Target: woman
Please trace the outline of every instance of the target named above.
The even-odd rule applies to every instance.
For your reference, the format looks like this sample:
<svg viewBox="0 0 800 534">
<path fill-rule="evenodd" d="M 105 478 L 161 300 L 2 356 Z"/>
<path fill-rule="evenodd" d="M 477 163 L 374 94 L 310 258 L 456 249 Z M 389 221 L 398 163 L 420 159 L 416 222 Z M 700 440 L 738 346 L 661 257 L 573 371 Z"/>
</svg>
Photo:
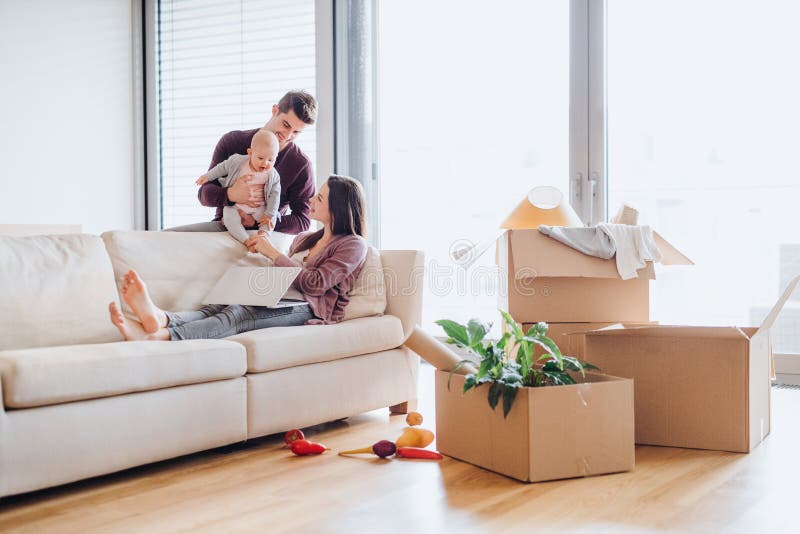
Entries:
<svg viewBox="0 0 800 534">
<path fill-rule="evenodd" d="M 311 200 L 310 217 L 323 224 L 322 230 L 298 235 L 292 244 L 288 257 L 280 253 L 263 234 L 253 235 L 245 243 L 251 252 L 258 252 L 271 259 L 276 266 L 299 266 L 303 268 L 292 284 L 307 302 L 301 305 L 273 308 L 239 305 L 207 305 L 196 311 L 174 313 L 162 310 L 153 303 L 144 284 L 135 271 L 126 273 L 121 290 L 122 297 L 141 322 L 126 319 L 113 301 L 109 306 L 111 320 L 127 340 L 170 340 L 222 338 L 246 331 L 277 326 L 293 326 L 305 324 L 332 324 L 341 320 L 349 300 L 348 294 L 364 263 L 367 251 L 365 237 L 365 199 L 360 183 L 349 177 L 332 175 L 322 186 L 318 194 Z"/>
</svg>

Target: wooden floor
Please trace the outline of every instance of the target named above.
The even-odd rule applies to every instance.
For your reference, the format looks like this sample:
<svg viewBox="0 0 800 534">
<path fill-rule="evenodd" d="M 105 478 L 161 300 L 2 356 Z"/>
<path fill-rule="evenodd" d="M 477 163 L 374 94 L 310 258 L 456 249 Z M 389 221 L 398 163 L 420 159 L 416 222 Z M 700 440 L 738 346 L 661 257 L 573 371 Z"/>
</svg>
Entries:
<svg viewBox="0 0 800 534">
<path fill-rule="evenodd" d="M 272 436 L 227 449 L 211 451 L 45 491 L 0 500 L 0 532 L 168 532 L 180 530 L 286 532 L 517 532 L 527 531 L 614 532 L 800 532 L 800 416 L 800 390 L 773 389 L 773 433 L 751 455 L 654 447 L 637 447 L 635 471 L 622 474 L 527 485 L 452 459 L 435 462 L 343 458 L 327 452 L 319 457 L 294 457 L 282 447 L 282 437 Z M 309 429 L 307 434 L 337 450 L 368 445 L 380 439 L 395 439 L 404 425 L 404 416 L 388 416 L 388 410 L 382 410 Z M 424 426 L 434 429 L 432 368 L 422 366 L 420 410 L 426 418 Z"/>
</svg>

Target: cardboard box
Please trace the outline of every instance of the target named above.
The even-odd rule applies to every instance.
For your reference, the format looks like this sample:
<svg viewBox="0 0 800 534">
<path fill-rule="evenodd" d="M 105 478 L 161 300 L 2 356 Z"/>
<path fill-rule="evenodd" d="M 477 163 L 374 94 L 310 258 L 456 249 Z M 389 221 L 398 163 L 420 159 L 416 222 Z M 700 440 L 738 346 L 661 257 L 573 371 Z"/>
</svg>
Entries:
<svg viewBox="0 0 800 534">
<path fill-rule="evenodd" d="M 625 327 L 621 325 L 587 333 L 585 337 L 586 359 L 607 373 L 634 379 L 635 387 L 636 443 L 643 444 L 744 452 L 749 452 L 770 433 L 771 384 L 770 379 L 771 347 L 769 330 L 800 279 L 791 282 L 759 328 L 672 326 Z"/>
<path fill-rule="evenodd" d="M 585 332 L 601 329 L 618 323 L 603 322 L 589 323 L 584 322 L 582 323 L 548 323 L 548 337 L 554 340 L 563 354 L 586 360 L 585 355 Z M 658 324 L 655 322 L 644 322 L 640 323 L 623 323 L 627 326 L 644 326 Z M 536 345 L 534 355 L 537 357 L 545 353 L 544 349 Z M 534 323 L 524 323 L 522 326 L 525 332 L 532 327 Z"/>
<path fill-rule="evenodd" d="M 649 322 L 649 282 L 656 277 L 652 262 L 648 262 L 635 279 L 623 280 L 619 277 L 615 258 L 605 260 L 587 255 L 542 234 L 536 229 L 513 229 L 505 232 L 497 241 L 497 260 L 501 278 L 500 307 L 510 313 L 518 322 L 527 323 L 542 321 L 550 323 L 573 322 Z M 654 237 L 663 255 L 662 264 L 691 264 L 692 262 L 654 232 Z"/>
<path fill-rule="evenodd" d="M 508 417 L 504 419 L 501 403 L 493 412 L 487 404 L 488 386 L 484 385 L 462 394 L 464 376 L 453 374 L 448 388 L 449 372 L 436 371 L 436 413 L 437 449 L 444 454 L 522 481 L 531 482 L 588 476 L 633 470 L 635 460 L 634 445 L 633 383 L 629 380 L 603 375 L 587 374 L 588 382 L 575 385 L 520 389 Z"/>
</svg>

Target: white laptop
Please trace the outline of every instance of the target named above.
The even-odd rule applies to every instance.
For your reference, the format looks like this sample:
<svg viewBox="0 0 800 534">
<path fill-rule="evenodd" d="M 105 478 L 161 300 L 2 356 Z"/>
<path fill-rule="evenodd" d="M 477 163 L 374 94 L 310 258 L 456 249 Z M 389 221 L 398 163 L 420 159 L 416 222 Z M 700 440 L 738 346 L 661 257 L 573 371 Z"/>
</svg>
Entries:
<svg viewBox="0 0 800 534">
<path fill-rule="evenodd" d="M 203 304 L 232 304 L 253 305 L 271 307 L 299 304 L 301 302 L 279 302 L 301 270 L 301 267 L 248 267 L 234 266 L 229 268 L 203 300 Z"/>
</svg>

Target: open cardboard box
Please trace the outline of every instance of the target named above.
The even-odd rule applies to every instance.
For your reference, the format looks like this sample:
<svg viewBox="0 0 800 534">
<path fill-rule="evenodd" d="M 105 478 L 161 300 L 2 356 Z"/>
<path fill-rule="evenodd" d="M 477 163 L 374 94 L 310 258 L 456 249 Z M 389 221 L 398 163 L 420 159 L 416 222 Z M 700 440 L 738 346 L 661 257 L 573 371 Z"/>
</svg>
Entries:
<svg viewBox="0 0 800 534">
<path fill-rule="evenodd" d="M 585 361 L 585 336 L 582 332 L 593 331 L 620 323 L 606 322 L 598 322 L 592 323 L 580 322 L 578 323 L 548 323 L 548 327 L 547 336 L 553 340 L 558 346 L 562 354 L 572 356 Z M 643 322 L 639 323 L 622 323 L 626 326 L 631 327 L 656 325 L 658 322 Z M 537 357 L 544 354 L 545 350 L 541 347 L 537 345 L 533 356 Z M 535 323 L 524 323 L 522 326 L 523 330 L 527 332 Z"/>
<path fill-rule="evenodd" d="M 638 271 L 638 278 L 623 281 L 618 275 L 615 257 L 607 260 L 586 255 L 543 234 L 536 229 L 509 229 L 497 239 L 497 262 L 502 279 L 499 305 L 520 323 L 546 322 L 550 323 L 599 322 L 649 322 L 649 282 L 656 277 L 652 262 L 647 262 L 646 266 Z M 661 263 L 665 265 L 692 265 L 692 261 L 654 231 L 654 238 L 663 256 Z"/>
<path fill-rule="evenodd" d="M 634 445 L 633 382 L 629 380 L 605 375 L 587 373 L 587 382 L 575 385 L 532 388 L 521 388 L 508 415 L 504 418 L 501 403 L 492 411 L 487 402 L 488 386 L 484 385 L 462 394 L 464 379 L 462 375 L 437 370 L 435 379 L 437 448 L 444 454 L 522 481 L 533 482 L 595 475 L 633 470 L 635 460 Z"/>
<path fill-rule="evenodd" d="M 746 452 L 757 446 L 770 433 L 771 371 L 771 352 L 770 329 L 800 280 L 798 276 L 791 281 L 760 327 L 754 328 L 700 326 L 672 326 L 660 325 L 637 327 L 614 326 L 584 334 L 586 359 L 601 368 L 602 372 L 634 379 L 635 390 L 636 443 L 641 444 Z"/>
</svg>

